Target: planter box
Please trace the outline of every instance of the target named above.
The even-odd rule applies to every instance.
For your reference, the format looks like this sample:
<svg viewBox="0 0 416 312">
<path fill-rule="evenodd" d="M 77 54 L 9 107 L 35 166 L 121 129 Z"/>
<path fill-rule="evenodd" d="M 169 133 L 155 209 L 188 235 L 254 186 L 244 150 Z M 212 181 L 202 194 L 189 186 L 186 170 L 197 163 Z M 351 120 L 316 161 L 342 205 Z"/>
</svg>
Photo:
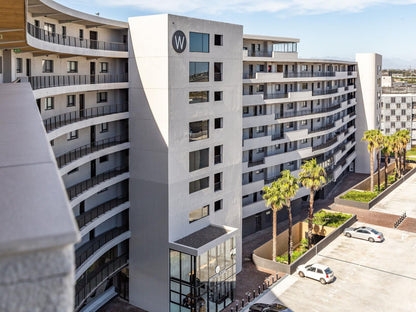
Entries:
<svg viewBox="0 0 416 312">
<path fill-rule="evenodd" d="M 413 168 L 407 172 L 404 176 L 391 185 L 371 201 L 366 203 L 350 200 L 340 198 L 347 193 L 352 190 L 367 190 L 370 182 L 370 176 L 361 182 L 355 185 L 351 188 L 338 196 L 334 199 L 334 203 L 340 205 L 353 207 L 362 209 L 366 209 L 368 210 L 378 203 L 411 176 L 416 172 L 416 168 L 415 164 L 407 164 L 407 166 Z M 394 171 L 395 163 L 388 165 L 388 172 Z M 375 184 L 376 186 L 377 178 L 377 174 L 374 175 Z M 380 173 L 384 180 L 384 169 Z"/>
<path fill-rule="evenodd" d="M 354 215 L 338 228 L 332 228 L 318 225 L 314 225 L 314 234 L 326 234 L 326 237 L 314 246 L 295 261 L 289 265 L 288 264 L 278 263 L 271 260 L 272 246 L 273 240 L 271 240 L 254 250 L 252 255 L 252 259 L 257 268 L 270 271 L 281 272 L 289 274 L 293 274 L 296 270 L 298 266 L 307 262 L 320 251 L 324 248 L 343 232 L 345 228 L 349 227 L 356 222 L 356 216 Z M 278 235 L 277 244 L 277 254 L 279 255 L 287 252 L 288 238 L 288 229 L 286 231 Z M 302 231 L 307 231 L 307 222 L 299 222 L 292 227 L 293 241 L 300 241 L 299 235 L 301 235 Z"/>
</svg>

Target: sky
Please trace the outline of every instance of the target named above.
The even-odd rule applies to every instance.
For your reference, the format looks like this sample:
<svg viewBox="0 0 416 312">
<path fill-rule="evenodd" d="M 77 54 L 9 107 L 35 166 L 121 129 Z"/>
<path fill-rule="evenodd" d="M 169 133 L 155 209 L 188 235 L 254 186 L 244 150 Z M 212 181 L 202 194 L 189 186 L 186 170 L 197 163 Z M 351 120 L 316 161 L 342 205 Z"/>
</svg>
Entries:
<svg viewBox="0 0 416 312">
<path fill-rule="evenodd" d="M 299 58 L 322 58 L 355 60 L 355 53 L 372 52 L 383 54 L 383 68 L 416 68 L 416 0 L 175 0 L 54 0 L 68 7 L 91 14 L 99 13 L 103 17 L 125 21 L 130 17 L 155 14 L 168 13 L 244 25 L 244 33 L 299 38 L 301 42 L 298 46 Z"/>
</svg>

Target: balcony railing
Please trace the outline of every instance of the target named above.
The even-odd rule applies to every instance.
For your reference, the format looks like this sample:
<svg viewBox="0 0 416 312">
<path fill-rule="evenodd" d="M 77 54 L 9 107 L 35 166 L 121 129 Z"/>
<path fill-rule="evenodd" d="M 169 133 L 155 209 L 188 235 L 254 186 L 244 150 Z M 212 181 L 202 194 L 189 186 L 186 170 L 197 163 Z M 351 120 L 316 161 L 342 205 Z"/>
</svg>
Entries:
<svg viewBox="0 0 416 312">
<path fill-rule="evenodd" d="M 114 228 L 102 234 L 87 242 L 75 251 L 75 260 L 77 268 L 90 257 L 98 250 L 107 243 L 121 234 L 129 230 L 127 224 L 120 227 Z"/>
<path fill-rule="evenodd" d="M 286 98 L 288 97 L 288 93 L 265 93 L 264 95 L 264 99 L 271 99 Z"/>
<path fill-rule="evenodd" d="M 95 176 L 87 180 L 81 182 L 68 188 L 67 189 L 68 196 L 70 200 L 71 200 L 78 195 L 82 193 L 88 189 L 96 185 L 114 177 L 126 172 L 128 172 L 128 167 L 119 167 L 105 172 Z"/>
<path fill-rule="evenodd" d="M 336 142 L 337 141 L 337 137 L 335 135 L 335 137 L 324 143 L 317 146 L 312 147 L 312 150 L 313 152 L 318 150 L 323 149 L 330 146 Z"/>
<path fill-rule="evenodd" d="M 89 296 L 104 282 L 122 269 L 127 266 L 129 261 L 128 252 L 118 257 L 105 263 L 92 271 L 93 272 L 86 273 L 83 278 L 79 279 L 75 287 L 75 303 L 76 311 L 78 311 L 80 307 Z"/>
<path fill-rule="evenodd" d="M 83 39 L 76 37 L 59 34 L 48 31 L 35 26 L 33 24 L 27 23 L 27 31 L 31 36 L 36 38 L 40 40 L 56 44 L 68 46 L 101 50 L 120 51 L 128 51 L 127 43 L 115 42 L 110 42 L 100 41 L 88 39 Z"/>
<path fill-rule="evenodd" d="M 272 56 L 272 52 L 262 51 L 252 51 L 248 50 L 248 56 L 253 57 L 270 57 Z"/>
<path fill-rule="evenodd" d="M 324 108 L 319 108 L 319 109 L 295 111 L 291 112 L 285 112 L 282 117 L 281 115 L 277 113 L 275 116 L 275 119 L 281 118 L 285 118 L 303 116 L 313 114 L 329 112 L 340 108 L 340 104 L 338 104 L 336 105 L 331 106 Z"/>
<path fill-rule="evenodd" d="M 105 139 L 79 147 L 56 158 L 57 162 L 59 168 L 61 168 L 67 164 L 72 162 L 84 156 L 102 149 L 124 143 L 128 141 L 128 138 L 124 136 L 118 136 L 114 137 Z"/>
<path fill-rule="evenodd" d="M 56 129 L 69 124 L 83 120 L 101 116 L 124 112 L 128 112 L 128 104 L 117 104 L 113 105 L 109 105 L 89 108 L 72 112 L 66 113 L 51 117 L 47 119 L 43 120 L 44 125 L 47 132 L 50 132 Z"/>
<path fill-rule="evenodd" d="M 283 76 L 285 77 L 283 78 L 296 78 L 315 77 L 334 77 L 336 74 L 337 73 L 333 71 L 327 72 L 311 72 L 307 71 L 301 72 L 303 71 L 299 72 L 285 72 Z"/>
<path fill-rule="evenodd" d="M 312 91 L 312 95 L 314 96 L 330 94 L 333 94 L 338 92 L 338 88 L 332 88 L 330 89 L 316 90 Z"/>
<path fill-rule="evenodd" d="M 256 161 L 252 162 L 254 161 L 249 162 L 251 161 L 248 162 L 248 167 L 251 167 L 259 165 L 264 164 L 265 161 L 264 158 L 263 159 Z"/>
<path fill-rule="evenodd" d="M 64 75 L 32 76 L 28 77 L 28 81 L 29 81 L 31 85 L 33 90 L 41 89 L 46 88 L 79 85 L 92 84 L 111 83 L 128 82 L 128 74 L 109 74 L 87 75 Z"/>
<path fill-rule="evenodd" d="M 334 127 L 335 125 L 335 123 L 331 123 L 331 124 L 311 130 L 308 131 L 309 134 L 318 132 L 328 130 Z"/>
<path fill-rule="evenodd" d="M 127 197 L 116 198 L 106 202 L 83 213 L 76 217 L 77 222 L 80 229 L 92 221 L 96 219 L 100 216 L 114 208 L 128 201 L 128 197 L 126 196 Z"/>
</svg>

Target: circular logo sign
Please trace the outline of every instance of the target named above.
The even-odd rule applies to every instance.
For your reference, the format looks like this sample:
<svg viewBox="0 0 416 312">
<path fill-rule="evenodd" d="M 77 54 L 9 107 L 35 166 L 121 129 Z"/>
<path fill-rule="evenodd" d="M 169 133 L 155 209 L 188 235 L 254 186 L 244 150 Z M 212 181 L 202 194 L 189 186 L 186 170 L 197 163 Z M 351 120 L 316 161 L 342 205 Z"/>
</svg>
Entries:
<svg viewBox="0 0 416 312">
<path fill-rule="evenodd" d="M 174 49 L 177 53 L 181 53 L 185 50 L 186 46 L 186 37 L 184 33 L 182 31 L 178 30 L 173 35 L 172 40 L 172 44 Z"/>
</svg>

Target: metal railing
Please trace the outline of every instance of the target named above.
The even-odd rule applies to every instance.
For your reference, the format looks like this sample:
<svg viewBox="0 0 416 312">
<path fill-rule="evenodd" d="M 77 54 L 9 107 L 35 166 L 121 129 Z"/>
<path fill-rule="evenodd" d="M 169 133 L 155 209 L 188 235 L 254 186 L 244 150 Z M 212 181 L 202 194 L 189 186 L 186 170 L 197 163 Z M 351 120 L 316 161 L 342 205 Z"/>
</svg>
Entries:
<svg viewBox="0 0 416 312">
<path fill-rule="evenodd" d="M 264 164 L 265 161 L 264 158 L 263 159 L 256 161 L 252 161 L 250 162 L 249 160 L 248 165 L 248 167 L 251 167 L 256 166 L 262 164 Z"/>
<path fill-rule="evenodd" d="M 270 57 L 272 56 L 272 52 L 262 51 L 255 51 L 247 50 L 248 52 L 248 56 L 253 57 Z"/>
<path fill-rule="evenodd" d="M 340 104 L 335 105 L 331 106 L 328 107 L 310 110 L 302 110 L 298 111 L 286 112 L 281 117 L 279 113 L 276 113 L 275 118 L 276 119 L 281 118 L 285 118 L 301 116 L 313 114 L 322 113 L 333 111 L 340 108 L 341 107 Z"/>
<path fill-rule="evenodd" d="M 104 264 L 91 272 L 85 274 L 85 277 L 79 280 L 78 281 L 75 287 L 75 303 L 76 311 L 79 311 L 80 307 L 89 296 L 105 281 L 113 276 L 122 269 L 128 265 L 129 261 L 128 252 Z"/>
<path fill-rule="evenodd" d="M 264 95 L 264 99 L 273 99 L 284 98 L 288 98 L 288 93 L 265 93 Z"/>
<path fill-rule="evenodd" d="M 336 142 L 337 141 L 337 137 L 335 135 L 335 137 L 324 143 L 314 147 L 312 147 L 312 150 L 313 152 L 318 150 L 323 149 L 330 146 Z"/>
<path fill-rule="evenodd" d="M 66 125 L 83 120 L 96 117 L 118 113 L 124 112 L 128 112 L 128 104 L 116 104 L 114 105 L 110 105 L 94 107 L 62 114 L 48 118 L 43 121 L 46 131 L 49 132 Z"/>
<path fill-rule="evenodd" d="M 76 217 L 77 222 L 79 227 L 79 229 L 81 229 L 86 225 L 100 216 L 118 206 L 128 201 L 129 199 L 126 195 L 125 197 L 117 198 L 110 200 L 83 213 Z"/>
<path fill-rule="evenodd" d="M 124 136 L 117 136 L 101 140 L 94 143 L 90 143 L 83 146 L 79 147 L 60 156 L 56 157 L 57 163 L 59 168 L 61 168 L 67 164 L 72 162 L 84 156 L 97 151 L 113 146 L 123 143 L 128 142 L 128 137 Z"/>
<path fill-rule="evenodd" d="M 338 88 L 329 88 L 331 89 L 316 90 L 312 91 L 312 95 L 314 96 L 330 94 L 333 94 L 338 92 Z"/>
<path fill-rule="evenodd" d="M 46 88 L 66 86 L 79 85 L 92 84 L 111 83 L 128 82 L 128 73 L 122 74 L 108 74 L 86 75 L 56 75 L 34 76 L 29 76 L 28 79 L 31 85 L 33 90 L 41 89 Z"/>
<path fill-rule="evenodd" d="M 42 29 L 32 24 L 27 23 L 27 31 L 31 36 L 40 40 L 56 44 L 75 47 L 94 49 L 102 50 L 119 51 L 128 51 L 128 47 L 127 43 L 117 42 L 109 42 L 87 39 L 82 39 L 78 37 L 69 36 L 55 33 Z"/>
<path fill-rule="evenodd" d="M 107 243 L 121 234 L 128 231 L 128 224 L 118 227 L 112 229 L 102 234 L 87 242 L 75 251 L 75 262 L 77 268 L 90 257 L 98 250 Z"/>
<path fill-rule="evenodd" d="M 335 123 L 330 123 L 332 124 L 329 124 L 325 126 L 311 130 L 308 131 L 309 134 L 318 132 L 330 129 L 334 127 L 335 125 Z"/>
<path fill-rule="evenodd" d="M 68 196 L 70 200 L 71 200 L 78 195 L 82 193 L 88 189 L 96 185 L 114 177 L 129 171 L 129 169 L 126 165 L 126 167 L 118 167 L 97 175 L 89 179 L 83 181 L 79 183 L 68 188 L 67 189 Z"/>
<path fill-rule="evenodd" d="M 283 78 L 295 78 L 314 77 L 333 77 L 337 74 L 336 73 L 335 71 L 323 72 L 318 72 L 302 71 L 300 72 L 285 72 L 283 76 L 285 77 Z"/>
</svg>

